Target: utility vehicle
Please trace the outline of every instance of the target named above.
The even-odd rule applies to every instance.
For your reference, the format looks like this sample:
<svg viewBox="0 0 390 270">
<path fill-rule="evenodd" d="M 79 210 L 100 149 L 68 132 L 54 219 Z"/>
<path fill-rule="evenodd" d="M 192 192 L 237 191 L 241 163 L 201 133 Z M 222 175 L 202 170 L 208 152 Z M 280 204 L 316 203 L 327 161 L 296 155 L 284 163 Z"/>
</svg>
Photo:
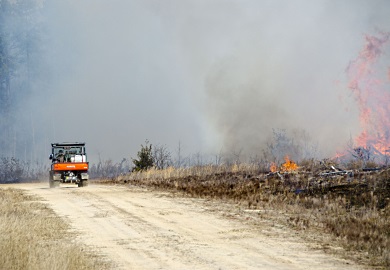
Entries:
<svg viewBox="0 0 390 270">
<path fill-rule="evenodd" d="M 81 143 L 77 142 L 71 143 L 65 142 L 67 143 L 52 143 L 52 152 L 48 158 L 52 161 L 51 168 L 49 175 L 49 182 L 50 188 L 58 187 L 62 183 L 74 183 L 81 187 L 87 186 L 89 177 L 88 172 L 89 163 L 87 161 L 87 157 L 85 149 L 85 143 Z"/>
</svg>

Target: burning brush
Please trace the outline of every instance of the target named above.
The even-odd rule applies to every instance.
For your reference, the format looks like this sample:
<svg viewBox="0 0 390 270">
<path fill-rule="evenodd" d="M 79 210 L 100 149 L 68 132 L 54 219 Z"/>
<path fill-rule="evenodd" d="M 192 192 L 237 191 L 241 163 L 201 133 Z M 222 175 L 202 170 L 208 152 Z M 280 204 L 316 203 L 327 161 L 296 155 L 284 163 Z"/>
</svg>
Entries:
<svg viewBox="0 0 390 270">
<path fill-rule="evenodd" d="M 390 100 L 390 95 L 389 91 L 390 87 L 390 67 L 386 67 L 387 63 L 383 63 L 381 56 L 386 55 L 386 50 L 389 50 L 390 37 L 390 33 L 380 33 L 376 36 L 366 35 L 366 44 L 360 52 L 357 58 L 350 62 L 346 70 L 348 78 L 348 88 L 352 93 L 358 105 L 360 113 L 360 121 L 362 129 L 361 134 L 355 138 L 355 142 L 359 149 L 369 149 L 372 154 L 380 158 L 386 157 L 390 148 L 390 108 L 389 104 Z"/>
<path fill-rule="evenodd" d="M 288 155 L 286 155 L 284 159 L 285 159 L 285 163 L 284 163 L 278 168 L 275 162 L 272 162 L 270 168 L 271 173 L 274 173 L 279 171 L 285 173 L 293 172 L 297 170 L 298 169 L 298 165 L 293 161 L 290 159 Z"/>
</svg>

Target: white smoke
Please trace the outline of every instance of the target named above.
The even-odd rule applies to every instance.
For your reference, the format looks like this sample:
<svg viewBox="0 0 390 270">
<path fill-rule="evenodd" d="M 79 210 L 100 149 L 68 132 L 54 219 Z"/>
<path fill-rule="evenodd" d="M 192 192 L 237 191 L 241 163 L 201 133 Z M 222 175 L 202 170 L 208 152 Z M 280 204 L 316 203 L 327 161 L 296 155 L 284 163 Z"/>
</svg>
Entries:
<svg viewBox="0 0 390 270">
<path fill-rule="evenodd" d="M 48 82 L 51 93 L 48 98 L 37 100 L 39 115 L 46 135 L 45 142 L 60 141 L 86 141 L 92 161 L 100 156 L 117 160 L 135 155 L 141 143 L 148 139 L 153 143 L 162 143 L 175 150 L 180 140 L 183 150 L 189 153 L 227 151 L 242 149 L 247 152 L 260 151 L 272 134 L 272 128 L 300 128 L 308 131 L 313 139 L 317 140 L 324 156 L 330 155 L 358 130 L 357 110 L 344 88 L 345 68 L 361 47 L 363 35 L 379 29 L 388 30 L 390 22 L 388 1 L 345 1 L 341 2 L 319 1 L 241 1 L 237 0 L 199 1 L 117 1 L 91 0 L 81 1 L 45 1 L 50 52 L 47 56 L 51 71 Z"/>
</svg>

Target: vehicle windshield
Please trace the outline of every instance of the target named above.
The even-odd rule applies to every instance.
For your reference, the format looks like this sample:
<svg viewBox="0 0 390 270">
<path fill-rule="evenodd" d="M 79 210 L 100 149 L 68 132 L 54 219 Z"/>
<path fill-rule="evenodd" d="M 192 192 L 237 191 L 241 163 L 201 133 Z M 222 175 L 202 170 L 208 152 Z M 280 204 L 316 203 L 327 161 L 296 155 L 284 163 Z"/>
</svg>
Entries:
<svg viewBox="0 0 390 270">
<path fill-rule="evenodd" d="M 85 162 L 87 161 L 87 157 L 85 151 L 85 147 L 81 145 L 57 145 L 52 147 L 52 162 Z"/>
<path fill-rule="evenodd" d="M 53 152 L 54 156 L 56 156 L 60 154 L 60 153 L 64 154 L 75 155 L 80 155 L 84 154 L 83 151 L 82 147 L 76 146 L 60 146 L 62 147 L 57 147 L 53 148 Z"/>
</svg>

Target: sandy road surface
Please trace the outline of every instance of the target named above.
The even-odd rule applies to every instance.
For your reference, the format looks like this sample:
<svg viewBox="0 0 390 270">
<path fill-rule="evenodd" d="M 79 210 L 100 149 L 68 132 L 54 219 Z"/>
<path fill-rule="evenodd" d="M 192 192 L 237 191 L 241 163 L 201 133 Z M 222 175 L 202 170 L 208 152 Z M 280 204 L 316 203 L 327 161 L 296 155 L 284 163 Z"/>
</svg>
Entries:
<svg viewBox="0 0 390 270">
<path fill-rule="evenodd" d="M 92 247 L 115 263 L 115 269 L 309 269 L 358 269 L 353 263 L 327 255 L 318 250 L 312 250 L 299 238 L 285 228 L 277 230 L 277 226 L 255 227 L 239 219 L 233 218 L 215 203 L 197 199 L 174 197 L 168 193 L 156 192 L 133 187 L 92 185 L 85 188 L 79 188 L 75 185 L 64 185 L 57 189 L 49 189 L 47 182 L 37 184 L 15 184 L 11 187 L 28 190 L 30 194 L 38 195 L 61 216 L 66 217 L 78 233 L 77 239 Z"/>
</svg>

